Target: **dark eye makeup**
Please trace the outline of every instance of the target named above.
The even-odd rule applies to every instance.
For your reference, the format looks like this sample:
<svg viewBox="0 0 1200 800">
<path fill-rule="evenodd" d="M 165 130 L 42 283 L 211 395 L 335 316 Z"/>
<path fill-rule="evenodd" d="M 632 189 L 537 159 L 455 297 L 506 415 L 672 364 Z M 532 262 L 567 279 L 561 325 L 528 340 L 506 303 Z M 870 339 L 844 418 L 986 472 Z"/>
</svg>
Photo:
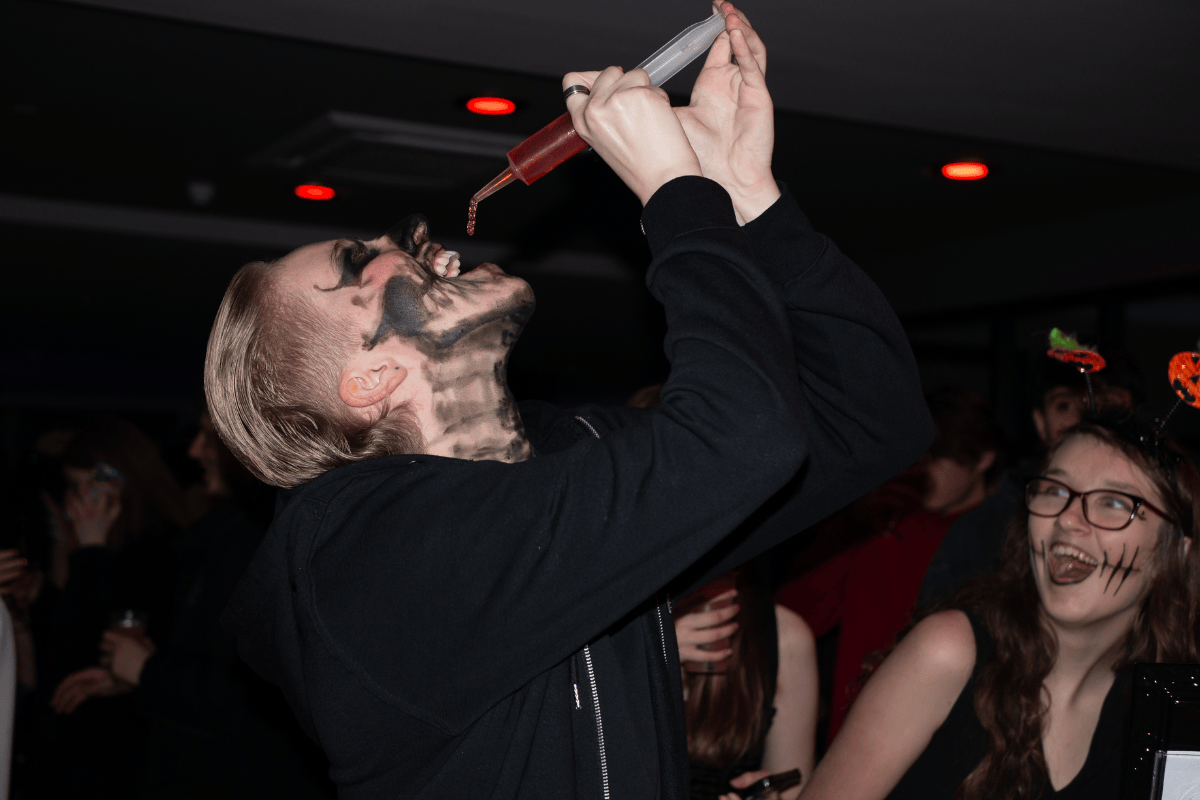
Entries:
<svg viewBox="0 0 1200 800">
<path fill-rule="evenodd" d="M 358 286 L 361 280 L 361 274 L 365 268 L 381 251 L 377 248 L 369 246 L 360 240 L 342 240 L 335 244 L 332 255 L 334 263 L 339 272 L 339 283 L 334 288 L 342 288 L 348 286 Z"/>
</svg>

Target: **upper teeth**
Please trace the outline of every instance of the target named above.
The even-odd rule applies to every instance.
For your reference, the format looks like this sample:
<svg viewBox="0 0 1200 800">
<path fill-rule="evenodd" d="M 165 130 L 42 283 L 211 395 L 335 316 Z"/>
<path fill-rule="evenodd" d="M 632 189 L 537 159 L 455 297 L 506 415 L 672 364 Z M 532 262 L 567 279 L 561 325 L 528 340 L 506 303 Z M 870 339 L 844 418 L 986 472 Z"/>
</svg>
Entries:
<svg viewBox="0 0 1200 800">
<path fill-rule="evenodd" d="M 1063 556 L 1070 557 L 1092 566 L 1096 566 L 1100 563 L 1093 557 L 1076 547 L 1062 543 L 1056 543 L 1051 548 L 1051 553 L 1056 556 Z"/>
</svg>

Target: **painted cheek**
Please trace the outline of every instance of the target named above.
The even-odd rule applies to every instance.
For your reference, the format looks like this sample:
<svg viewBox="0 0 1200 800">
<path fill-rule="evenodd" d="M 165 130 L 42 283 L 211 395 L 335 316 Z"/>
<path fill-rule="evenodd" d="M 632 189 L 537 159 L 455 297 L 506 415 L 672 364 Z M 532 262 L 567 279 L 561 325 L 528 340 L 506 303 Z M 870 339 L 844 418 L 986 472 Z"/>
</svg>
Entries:
<svg viewBox="0 0 1200 800">
<path fill-rule="evenodd" d="M 381 286 L 400 271 L 404 271 L 402 266 L 395 264 L 399 257 L 397 252 L 390 252 L 373 260 L 363 271 L 361 278 L 363 284 L 369 283 L 374 286 Z"/>
<path fill-rule="evenodd" d="M 376 344 L 391 334 L 397 334 L 403 337 L 411 337 L 421 335 L 427 324 L 427 315 L 421 295 L 421 287 L 407 276 L 397 274 L 389 278 L 384 290 L 382 302 L 382 317 L 371 345 Z"/>
</svg>

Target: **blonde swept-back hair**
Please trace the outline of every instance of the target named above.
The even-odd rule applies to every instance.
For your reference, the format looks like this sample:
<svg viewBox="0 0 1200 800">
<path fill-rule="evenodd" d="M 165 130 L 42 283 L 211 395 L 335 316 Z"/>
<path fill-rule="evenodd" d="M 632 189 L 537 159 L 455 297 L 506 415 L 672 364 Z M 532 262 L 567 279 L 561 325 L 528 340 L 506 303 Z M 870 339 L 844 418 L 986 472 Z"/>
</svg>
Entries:
<svg viewBox="0 0 1200 800">
<path fill-rule="evenodd" d="M 278 487 L 294 487 L 340 465 L 391 454 L 421 452 L 423 445 L 415 418 L 407 407 L 385 408 L 380 418 L 372 421 L 354 415 L 341 401 L 337 390 L 350 352 L 362 342 L 350 331 L 342 330 L 303 297 L 285 294 L 275 280 L 280 261 L 247 263 L 233 278 L 221 303 L 209 339 L 205 367 L 205 393 L 214 428 L 231 451 L 258 479 Z"/>
</svg>

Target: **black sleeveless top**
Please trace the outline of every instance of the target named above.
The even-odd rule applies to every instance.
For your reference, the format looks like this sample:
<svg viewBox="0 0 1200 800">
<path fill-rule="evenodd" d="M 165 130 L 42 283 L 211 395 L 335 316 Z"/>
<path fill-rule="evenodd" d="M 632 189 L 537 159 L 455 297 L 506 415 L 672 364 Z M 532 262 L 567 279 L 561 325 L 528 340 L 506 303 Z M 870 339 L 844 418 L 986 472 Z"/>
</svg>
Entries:
<svg viewBox="0 0 1200 800">
<path fill-rule="evenodd" d="M 760 769 L 764 752 L 764 743 L 775 714 L 773 702 L 776 688 L 778 667 L 778 639 L 774 605 L 768 594 L 766 602 L 761 603 L 762 630 L 767 634 L 764 638 L 767 644 L 763 668 L 764 692 L 764 711 L 766 723 L 763 730 L 763 737 L 734 763 L 723 769 L 701 765 L 694 762 L 689 762 L 689 800 L 716 800 L 722 794 L 734 791 L 729 784 L 729 780 L 746 772 Z"/>
<path fill-rule="evenodd" d="M 984 624 L 972 613 L 963 609 L 970 620 L 976 643 L 976 660 L 972 676 L 958 697 L 946 720 L 935 732 L 929 744 L 888 796 L 888 800 L 953 800 L 956 790 L 967 776 L 989 752 L 989 737 L 974 713 L 974 696 L 981 669 L 993 653 L 993 642 Z M 1127 738 L 1131 677 L 1129 671 L 1117 672 L 1113 685 L 1105 699 L 1084 765 L 1072 781 L 1057 792 L 1046 782 L 1035 796 L 1043 800 L 1119 800 L 1125 742 Z"/>
</svg>

